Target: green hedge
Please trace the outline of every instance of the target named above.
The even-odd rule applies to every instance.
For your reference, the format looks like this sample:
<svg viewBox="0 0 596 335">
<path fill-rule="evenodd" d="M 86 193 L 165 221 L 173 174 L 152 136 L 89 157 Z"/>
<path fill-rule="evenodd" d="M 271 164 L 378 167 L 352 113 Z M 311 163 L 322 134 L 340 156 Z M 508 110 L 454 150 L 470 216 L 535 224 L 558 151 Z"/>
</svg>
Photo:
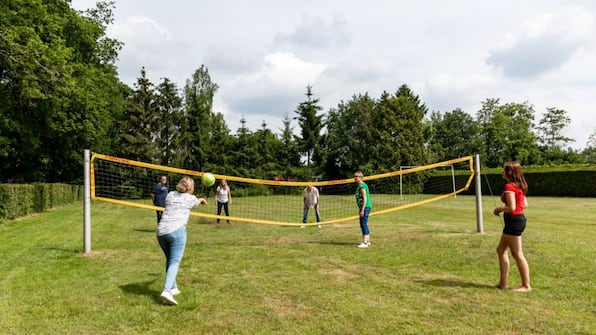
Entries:
<svg viewBox="0 0 596 335">
<path fill-rule="evenodd" d="M 524 175 L 528 184 L 528 196 L 579 197 L 596 197 L 596 171 L 592 170 L 582 171 L 561 171 L 541 172 L 525 171 Z M 494 195 L 500 194 L 504 186 L 505 182 L 500 172 L 494 172 L 481 172 L 482 184 L 482 194 L 487 195 L 491 195 L 491 190 Z M 463 194 L 475 194 L 475 182 L 473 182 L 469 190 Z"/>
<path fill-rule="evenodd" d="M 72 203 L 83 199 L 84 194 L 82 185 L 73 185 L 54 183 L 56 184 L 40 184 L 0 184 L 0 220 L 9 219 L 9 220 L 35 213 L 42 212 L 51 208 Z"/>
</svg>

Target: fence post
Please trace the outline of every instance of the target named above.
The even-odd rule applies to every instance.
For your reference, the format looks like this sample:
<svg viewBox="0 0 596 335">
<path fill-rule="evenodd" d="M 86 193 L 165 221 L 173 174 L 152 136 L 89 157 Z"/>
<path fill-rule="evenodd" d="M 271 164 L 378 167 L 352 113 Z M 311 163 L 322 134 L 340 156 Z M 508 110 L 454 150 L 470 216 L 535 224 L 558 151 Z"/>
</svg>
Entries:
<svg viewBox="0 0 596 335">
<path fill-rule="evenodd" d="M 90 150 L 85 148 L 84 153 L 84 206 L 83 210 L 84 214 L 83 239 L 84 240 L 83 245 L 84 253 L 86 254 L 90 253 L 91 249 L 91 203 L 90 180 Z"/>
<path fill-rule="evenodd" d="M 483 220 L 482 201 L 481 180 L 480 161 L 479 154 L 476 154 L 474 159 L 475 161 L 475 179 L 476 199 L 476 203 L 477 225 L 477 233 L 483 233 Z"/>
</svg>

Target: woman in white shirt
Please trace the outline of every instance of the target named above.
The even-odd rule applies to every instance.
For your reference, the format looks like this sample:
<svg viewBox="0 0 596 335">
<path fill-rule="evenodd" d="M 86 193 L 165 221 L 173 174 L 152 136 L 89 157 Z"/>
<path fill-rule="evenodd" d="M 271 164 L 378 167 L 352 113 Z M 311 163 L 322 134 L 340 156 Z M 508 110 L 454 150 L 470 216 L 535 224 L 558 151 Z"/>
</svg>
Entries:
<svg viewBox="0 0 596 335">
<path fill-rule="evenodd" d="M 166 258 L 166 276 L 163 291 L 161 295 L 162 300 L 167 304 L 178 305 L 173 296 L 180 293 L 176 283 L 176 278 L 180 263 L 183 257 L 186 241 L 186 227 L 190 214 L 190 209 L 201 204 L 207 205 L 205 198 L 198 198 L 193 194 L 194 190 L 194 181 L 192 178 L 185 176 L 179 182 L 176 187 L 176 191 L 169 192 L 165 200 L 165 209 L 157 226 L 157 239 L 162 250 Z"/>
<path fill-rule="evenodd" d="M 217 205 L 217 215 L 219 216 L 223 207 L 226 216 L 229 216 L 229 206 L 228 206 L 231 202 L 232 198 L 230 188 L 227 184 L 227 182 L 225 179 L 221 179 L 219 184 L 216 189 Z M 217 223 L 219 223 L 221 219 L 217 218 Z M 229 220 L 226 222 L 229 223 Z"/>
</svg>

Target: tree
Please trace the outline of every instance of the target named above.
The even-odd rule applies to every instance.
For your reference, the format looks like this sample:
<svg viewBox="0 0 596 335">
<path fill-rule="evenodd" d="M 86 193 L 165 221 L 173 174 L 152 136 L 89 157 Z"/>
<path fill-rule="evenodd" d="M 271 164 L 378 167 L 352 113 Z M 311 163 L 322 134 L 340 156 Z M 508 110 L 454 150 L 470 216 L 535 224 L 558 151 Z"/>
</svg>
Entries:
<svg viewBox="0 0 596 335">
<path fill-rule="evenodd" d="M 213 148 L 209 149 L 213 134 L 212 132 L 214 119 L 213 106 L 213 99 L 215 94 L 219 87 L 212 81 L 206 66 L 202 65 L 194 72 L 191 79 L 187 80 L 184 89 L 184 106 L 185 120 L 182 125 L 182 131 L 177 144 L 179 149 L 180 164 L 187 168 L 202 171 L 213 155 Z"/>
<path fill-rule="evenodd" d="M 297 149 L 296 139 L 293 133 L 293 129 L 291 126 L 291 119 L 288 113 L 284 113 L 283 124 L 284 125 L 278 144 L 275 156 L 281 173 L 285 178 L 296 175 L 295 169 L 300 166 L 300 156 L 298 148 Z"/>
<path fill-rule="evenodd" d="M 460 109 L 456 110 L 442 114 L 435 112 L 431 113 L 430 122 L 431 133 L 429 143 L 432 153 L 436 155 L 435 160 L 441 161 L 481 153 L 482 142 L 478 135 L 480 132 L 480 127 L 474 118 Z"/>
<path fill-rule="evenodd" d="M 36 2 L 6 1 L 0 8 L 0 108 L 0 178 L 8 182 L 57 181 L 79 181 L 82 167 L 81 150 L 85 147 L 97 150 L 106 150 L 113 145 L 116 133 L 114 125 L 120 118 L 127 89 L 118 79 L 114 64 L 121 43 L 105 37 L 105 27 L 112 22 L 111 2 L 98 2 L 96 10 L 79 13 L 70 8 L 67 1 Z"/>
<path fill-rule="evenodd" d="M 544 162 L 555 163 L 559 163 L 570 162 L 579 159 L 578 155 L 571 150 L 565 151 L 563 147 L 574 140 L 562 135 L 562 130 L 570 124 L 571 120 L 567 115 L 565 110 L 553 108 L 547 108 L 547 112 L 542 117 L 537 128 L 539 136 L 538 140 L 540 145 Z"/>
<path fill-rule="evenodd" d="M 214 113 L 211 124 L 209 156 L 210 157 L 208 164 L 206 164 L 206 171 L 215 171 L 219 173 L 230 174 L 235 174 L 234 166 L 235 166 L 233 159 L 230 153 L 233 149 L 235 141 L 233 136 L 230 135 L 230 131 L 224 119 L 223 114 L 219 113 Z"/>
<path fill-rule="evenodd" d="M 477 114 L 477 120 L 481 126 L 482 138 L 484 142 L 485 152 L 485 162 L 488 167 L 500 167 L 505 161 L 516 160 L 525 165 L 532 164 L 540 159 L 540 154 L 537 147 L 536 136 L 532 131 L 534 116 L 534 111 L 533 106 L 526 102 L 522 103 L 510 103 L 501 105 L 498 99 L 487 99 L 482 105 L 481 109 Z"/>
<path fill-rule="evenodd" d="M 268 179 L 276 175 L 279 168 L 278 162 L 274 159 L 275 149 L 278 142 L 276 137 L 267 126 L 266 122 L 263 121 L 260 129 L 253 134 L 256 146 L 256 174 L 262 178 Z"/>
<path fill-rule="evenodd" d="M 562 130 L 570 124 L 571 120 L 567 115 L 565 110 L 553 108 L 547 108 L 547 111 L 539 122 L 539 126 L 537 128 L 540 136 L 538 139 L 541 145 L 545 148 L 552 150 L 557 148 L 561 149 L 564 145 L 574 141 L 573 139 L 566 137 L 562 135 Z"/>
<path fill-rule="evenodd" d="M 596 164 L 596 128 L 593 133 L 590 136 L 586 144 L 586 148 L 583 150 L 582 154 L 585 158 L 586 162 L 592 164 Z"/>
<path fill-rule="evenodd" d="M 176 146 L 175 139 L 180 131 L 183 118 L 182 109 L 182 100 L 178 93 L 178 90 L 175 83 L 171 82 L 168 78 L 164 78 L 161 83 L 157 86 L 156 94 L 154 103 L 156 115 L 152 126 L 154 139 L 156 150 L 156 163 L 164 165 L 173 165 L 176 152 Z"/>
<path fill-rule="evenodd" d="M 254 137 L 246 125 L 246 120 L 243 115 L 240 121 L 241 125 L 237 132 L 237 141 L 235 142 L 235 146 L 232 151 L 234 156 L 234 161 L 239 175 L 247 176 L 252 174 L 257 167 L 257 147 L 254 141 Z"/>
<path fill-rule="evenodd" d="M 355 170 L 369 170 L 367 166 L 371 159 L 371 155 L 368 149 L 369 144 L 374 142 L 372 127 L 372 123 L 373 111 L 375 107 L 375 101 L 367 94 L 354 95 L 348 102 L 341 101 L 336 108 L 330 110 L 327 117 L 327 134 L 325 144 L 324 174 L 329 179 L 345 178 L 351 176 Z"/>
<path fill-rule="evenodd" d="M 312 99 L 312 87 L 308 84 L 306 94 L 307 100 L 300 103 L 296 111 L 295 111 L 298 115 L 296 118 L 301 130 L 301 136 L 298 141 L 300 152 L 306 156 L 306 166 L 310 171 L 313 156 L 315 156 L 316 152 L 319 148 L 320 142 L 320 133 L 323 126 L 322 115 L 316 114 L 323 108 L 318 105 L 320 99 Z"/>
<path fill-rule="evenodd" d="M 398 170 L 401 165 L 424 165 L 427 160 L 424 144 L 426 143 L 424 117 L 427 111 L 426 106 L 420 101 L 419 97 L 412 92 L 407 85 L 402 85 L 393 96 L 384 91 L 375 106 L 372 122 L 372 131 L 374 141 L 369 144 L 373 155 L 371 163 L 373 164 L 375 171 L 382 172 Z"/>
<path fill-rule="evenodd" d="M 145 68 L 141 68 L 141 77 L 137 78 L 137 82 L 134 84 L 135 90 L 129 99 L 129 104 L 126 112 L 125 119 L 122 123 L 121 136 L 122 140 L 121 147 L 121 154 L 127 158 L 145 162 L 157 162 L 153 160 L 157 155 L 158 149 L 153 140 L 160 135 L 154 128 L 158 122 L 159 113 L 157 109 L 156 102 L 157 98 L 154 85 L 146 76 Z"/>
</svg>

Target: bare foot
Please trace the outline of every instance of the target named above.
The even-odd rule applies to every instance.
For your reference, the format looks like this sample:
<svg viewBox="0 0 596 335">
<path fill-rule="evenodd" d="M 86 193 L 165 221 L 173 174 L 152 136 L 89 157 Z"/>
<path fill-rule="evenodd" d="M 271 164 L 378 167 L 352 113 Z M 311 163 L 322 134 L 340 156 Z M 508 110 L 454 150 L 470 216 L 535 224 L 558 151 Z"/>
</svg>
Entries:
<svg viewBox="0 0 596 335">
<path fill-rule="evenodd" d="M 514 289 L 513 291 L 516 292 L 528 292 L 532 290 L 531 287 L 520 286 L 520 287 Z"/>
<path fill-rule="evenodd" d="M 494 286 L 495 288 L 503 290 L 503 289 L 507 289 L 507 287 L 505 286 L 503 286 L 499 284 L 498 284 Z"/>
</svg>

